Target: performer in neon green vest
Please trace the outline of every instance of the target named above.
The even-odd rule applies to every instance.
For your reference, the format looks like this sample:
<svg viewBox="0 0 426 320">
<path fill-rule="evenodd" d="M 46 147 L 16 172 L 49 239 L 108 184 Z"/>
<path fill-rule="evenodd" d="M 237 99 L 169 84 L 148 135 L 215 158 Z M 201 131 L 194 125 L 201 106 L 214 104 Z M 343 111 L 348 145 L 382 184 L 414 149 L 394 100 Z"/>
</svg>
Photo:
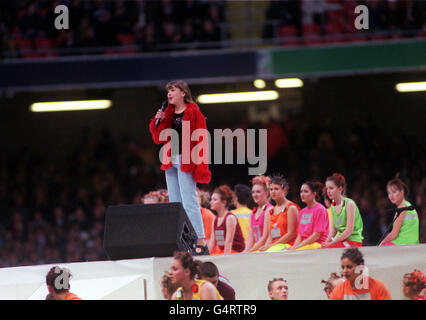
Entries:
<svg viewBox="0 0 426 320">
<path fill-rule="evenodd" d="M 396 220 L 394 221 L 392 230 L 383 240 L 379 245 L 381 246 L 394 245 L 406 245 L 419 244 L 419 219 L 416 209 L 412 210 L 408 210 L 401 212 Z M 391 180 L 387 183 L 387 193 L 390 201 L 399 208 L 404 207 L 411 206 L 411 203 L 405 200 L 409 193 L 407 185 L 400 179 L 397 176 L 395 179 Z"/>
<path fill-rule="evenodd" d="M 328 196 L 332 201 L 331 209 L 333 216 L 333 224 L 326 242 L 322 246 L 326 248 L 337 248 L 360 247 L 362 246 L 363 236 L 363 221 L 356 203 L 351 199 L 345 196 L 346 190 L 346 181 L 344 176 L 338 173 L 335 173 L 326 179 L 326 191 Z"/>
</svg>

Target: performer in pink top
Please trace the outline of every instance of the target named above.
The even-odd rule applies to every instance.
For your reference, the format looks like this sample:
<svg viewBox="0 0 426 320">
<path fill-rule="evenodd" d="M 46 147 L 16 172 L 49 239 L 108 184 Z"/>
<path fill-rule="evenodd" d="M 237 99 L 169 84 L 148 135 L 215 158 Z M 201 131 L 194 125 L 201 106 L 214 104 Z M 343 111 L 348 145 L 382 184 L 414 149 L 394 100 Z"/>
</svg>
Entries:
<svg viewBox="0 0 426 320">
<path fill-rule="evenodd" d="M 329 222 L 327 210 L 322 204 L 318 202 L 322 193 L 323 185 L 319 182 L 304 182 L 301 188 L 300 194 L 301 200 L 307 205 L 299 212 L 298 221 L 299 226 L 298 231 L 298 235 L 294 244 L 289 250 L 295 250 L 314 249 L 321 248 L 328 236 L 329 232 Z"/>
<path fill-rule="evenodd" d="M 269 203 L 269 182 L 270 178 L 260 175 L 252 179 L 252 195 L 254 202 L 258 205 L 253 210 L 251 217 L 251 221 L 248 235 L 246 241 L 246 247 L 244 252 L 254 252 L 259 250 L 266 242 L 270 234 L 270 213 L 273 209 L 273 205 Z"/>
</svg>

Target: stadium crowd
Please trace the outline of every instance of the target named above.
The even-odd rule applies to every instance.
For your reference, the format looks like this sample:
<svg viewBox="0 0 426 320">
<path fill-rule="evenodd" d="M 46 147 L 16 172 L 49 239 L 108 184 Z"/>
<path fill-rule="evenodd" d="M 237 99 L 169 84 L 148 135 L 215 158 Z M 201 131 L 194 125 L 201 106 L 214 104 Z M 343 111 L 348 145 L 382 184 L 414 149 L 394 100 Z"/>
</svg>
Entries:
<svg viewBox="0 0 426 320">
<path fill-rule="evenodd" d="M 317 44 L 322 42 L 337 41 L 381 40 L 395 38 L 425 36 L 426 6 L 423 1 L 407 0 L 315 0 L 311 1 L 271 1 L 266 13 L 266 21 L 279 21 L 279 36 L 284 37 L 304 37 L 305 43 Z M 354 21 L 361 11 L 356 12 L 355 9 L 359 4 L 368 7 L 368 29 L 361 32 L 355 28 Z M 271 25 L 266 24 L 264 30 L 264 38 L 270 38 L 274 36 L 274 31 Z M 326 41 L 320 38 L 321 35 L 330 37 Z M 284 45 L 290 43 L 285 40 Z"/>
<path fill-rule="evenodd" d="M 45 55 L 59 55 L 53 49 L 89 48 L 123 46 L 128 45 L 139 46 L 139 50 L 132 48 L 131 52 L 161 51 L 161 45 L 213 41 L 220 41 L 221 36 L 218 24 L 224 20 L 224 1 L 219 0 L 211 1 L 173 1 L 169 0 L 111 1 L 92 1 L 70 0 L 63 1 L 43 0 L 20 0 L 12 2 L 5 2 L 0 5 L 3 16 L 0 25 L 1 42 L 3 50 L 20 51 L 22 56 L 27 57 L 37 56 L 32 49 L 46 50 Z M 69 11 L 69 29 L 59 30 L 55 28 L 55 8 L 59 5 L 66 5 Z M 74 54 L 71 50 L 64 54 Z M 115 53 L 111 50 L 104 53 Z"/>
<path fill-rule="evenodd" d="M 67 156 L 56 158 L 38 154 L 36 150 L 26 149 L 14 155 L 2 152 L 0 156 L 0 267 L 6 267 L 64 262 L 93 261 L 106 259 L 102 244 L 105 212 L 109 205 L 140 203 L 144 201 L 146 195 L 160 196 L 159 201 L 166 201 L 164 174 L 159 167 L 156 148 L 149 142 L 124 136 L 115 138 L 106 128 L 95 133 L 86 128 Z M 364 225 L 364 245 L 377 245 L 386 228 L 392 220 L 393 214 L 384 211 L 392 206 L 386 194 L 386 184 L 398 171 L 411 190 L 407 199 L 415 205 L 420 219 L 420 243 L 426 242 L 425 221 L 422 216 L 426 203 L 426 181 L 424 177 L 425 164 L 420 155 L 424 147 L 416 140 L 399 135 L 390 141 L 380 129 L 365 124 L 347 129 L 352 133 L 349 142 L 342 135 L 338 125 L 325 120 L 321 126 L 310 123 L 301 115 L 294 115 L 280 123 L 282 139 L 280 145 L 276 149 L 271 145 L 268 163 L 268 174 L 282 173 L 289 184 L 288 199 L 304 207 L 299 195 L 301 183 L 310 180 L 323 181 L 334 172 L 340 172 L 345 175 L 348 186 L 347 192 L 358 206 Z M 200 184 L 199 188 L 211 193 L 215 188 L 225 183 L 233 188 L 237 184 L 252 185 L 245 165 L 222 165 L 220 169 L 212 165 L 213 181 L 209 184 Z M 392 149 L 391 153 L 376 151 Z M 203 207 L 210 205 L 207 199 Z M 234 202 L 230 209 L 236 208 Z M 251 199 L 249 206 L 254 206 Z"/>
<path fill-rule="evenodd" d="M 224 25 L 228 22 L 227 13 L 227 0 L 187 0 L 183 1 L 159 0 L 116 1 L 52 0 L 19 0 L 0 2 L 0 52 L 7 52 L 7 56 L 30 58 L 63 55 L 99 53 L 111 54 L 161 51 L 165 50 L 219 48 L 223 46 L 222 40 L 230 40 L 230 30 Z M 280 37 L 297 39 L 281 41 L 283 45 L 296 44 L 313 44 L 342 41 L 379 40 L 395 38 L 425 37 L 426 5 L 423 1 L 411 0 L 298 0 L 294 1 L 271 1 L 266 10 L 263 29 L 263 39 Z M 354 27 L 355 9 L 356 5 L 366 5 L 369 9 L 369 29 L 361 32 Z M 54 27 L 56 18 L 55 9 L 58 5 L 67 5 L 69 12 L 69 29 L 59 30 Z"/>
</svg>

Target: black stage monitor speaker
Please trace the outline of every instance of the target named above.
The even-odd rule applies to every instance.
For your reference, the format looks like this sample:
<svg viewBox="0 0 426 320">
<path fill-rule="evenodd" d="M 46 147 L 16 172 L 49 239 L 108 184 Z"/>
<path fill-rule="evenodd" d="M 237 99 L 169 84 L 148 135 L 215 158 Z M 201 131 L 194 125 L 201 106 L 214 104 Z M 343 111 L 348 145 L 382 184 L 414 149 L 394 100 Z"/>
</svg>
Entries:
<svg viewBox="0 0 426 320">
<path fill-rule="evenodd" d="M 197 240 L 197 236 L 191 223 L 181 203 L 161 203 L 159 204 L 150 204 L 126 205 L 108 206 L 106 213 L 103 246 L 108 258 L 111 260 L 130 259 L 152 257 L 168 257 L 172 256 L 174 251 L 187 251 L 192 249 Z"/>
</svg>

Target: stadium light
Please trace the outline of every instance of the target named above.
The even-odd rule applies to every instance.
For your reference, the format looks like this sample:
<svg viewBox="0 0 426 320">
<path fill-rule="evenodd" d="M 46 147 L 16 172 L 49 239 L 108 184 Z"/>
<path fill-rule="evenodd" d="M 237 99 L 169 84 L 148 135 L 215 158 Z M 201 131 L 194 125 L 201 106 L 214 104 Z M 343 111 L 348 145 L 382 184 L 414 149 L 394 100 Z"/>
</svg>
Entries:
<svg viewBox="0 0 426 320">
<path fill-rule="evenodd" d="M 303 82 L 301 79 L 297 78 L 289 78 L 285 79 L 279 79 L 275 80 L 275 86 L 279 88 L 292 88 L 303 87 Z"/>
<path fill-rule="evenodd" d="M 94 110 L 98 110 L 110 108 L 112 104 L 111 100 L 83 100 L 79 101 L 68 101 L 46 102 L 39 102 L 31 104 L 30 109 L 33 112 L 46 112 L 69 111 Z"/>
<path fill-rule="evenodd" d="M 396 90 L 399 92 L 411 92 L 426 91 L 426 81 L 422 82 L 416 82 L 400 83 L 396 84 Z"/>
<path fill-rule="evenodd" d="M 266 86 L 266 84 L 264 80 L 260 79 L 256 79 L 253 83 L 256 88 L 261 89 L 265 88 Z"/>
<path fill-rule="evenodd" d="M 240 92 L 231 93 L 211 94 L 203 94 L 198 97 L 198 102 L 205 104 L 223 103 L 242 102 L 257 101 L 261 101 L 278 100 L 279 96 L 278 92 L 274 90 L 268 90 L 264 91 Z"/>
</svg>

